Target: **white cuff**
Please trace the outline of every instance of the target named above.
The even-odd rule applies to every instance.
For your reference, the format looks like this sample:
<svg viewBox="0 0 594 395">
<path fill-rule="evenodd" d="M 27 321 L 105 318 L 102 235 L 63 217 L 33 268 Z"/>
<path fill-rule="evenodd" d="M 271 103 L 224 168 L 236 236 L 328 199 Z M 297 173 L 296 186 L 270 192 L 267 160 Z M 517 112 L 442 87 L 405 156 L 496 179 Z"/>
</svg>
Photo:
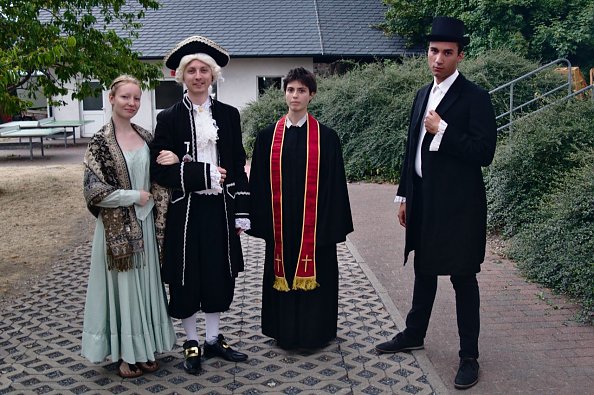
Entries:
<svg viewBox="0 0 594 395">
<path fill-rule="evenodd" d="M 251 229 L 251 223 L 250 219 L 246 218 L 236 218 L 235 221 L 235 228 L 237 229 L 241 229 L 245 231 Z"/>
<path fill-rule="evenodd" d="M 448 125 L 447 122 L 446 122 L 442 119 L 439 124 L 438 129 L 438 131 L 433 138 L 429 148 L 429 151 L 438 151 L 445 131 Z"/>
<path fill-rule="evenodd" d="M 212 165 L 211 164 L 210 168 L 211 188 L 209 189 L 216 191 L 217 193 L 221 193 L 222 191 L 222 187 L 220 182 L 221 180 L 221 174 L 216 166 Z"/>
<path fill-rule="evenodd" d="M 397 195 L 394 200 L 395 203 L 404 203 L 406 202 L 406 198 L 401 196 L 399 196 Z"/>
</svg>

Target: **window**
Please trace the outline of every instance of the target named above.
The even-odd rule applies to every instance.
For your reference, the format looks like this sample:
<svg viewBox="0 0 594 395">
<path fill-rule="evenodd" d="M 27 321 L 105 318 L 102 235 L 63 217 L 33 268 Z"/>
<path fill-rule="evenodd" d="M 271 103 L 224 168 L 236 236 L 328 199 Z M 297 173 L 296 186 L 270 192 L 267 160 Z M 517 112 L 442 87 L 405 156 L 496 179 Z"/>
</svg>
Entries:
<svg viewBox="0 0 594 395">
<path fill-rule="evenodd" d="M 155 89 L 155 106 L 157 110 L 165 109 L 180 101 L 183 96 L 183 87 L 173 80 L 165 80 L 159 82 Z"/>
<path fill-rule="evenodd" d="M 258 94 L 261 95 L 268 89 L 274 87 L 274 88 L 281 89 L 281 85 L 282 77 L 258 77 Z"/>
<path fill-rule="evenodd" d="M 103 111 L 103 97 L 100 89 L 98 94 L 94 96 L 88 96 L 83 99 L 83 111 Z M 96 89 L 101 88 L 101 84 L 98 82 L 90 82 L 91 89 Z"/>
</svg>

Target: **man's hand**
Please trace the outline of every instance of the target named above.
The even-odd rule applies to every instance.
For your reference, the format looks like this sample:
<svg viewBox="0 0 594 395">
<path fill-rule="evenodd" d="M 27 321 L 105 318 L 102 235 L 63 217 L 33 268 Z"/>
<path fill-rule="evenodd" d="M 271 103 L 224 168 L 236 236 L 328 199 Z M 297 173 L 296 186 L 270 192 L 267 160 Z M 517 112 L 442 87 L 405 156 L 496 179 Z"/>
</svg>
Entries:
<svg viewBox="0 0 594 395">
<path fill-rule="evenodd" d="M 439 125 L 442 118 L 441 119 L 440 115 L 433 110 L 430 110 L 424 121 L 424 125 L 427 132 L 434 135 L 438 132 Z"/>
<path fill-rule="evenodd" d="M 406 203 L 404 202 L 400 204 L 400 205 L 398 213 L 398 219 L 401 226 L 406 227 Z"/>
<path fill-rule="evenodd" d="M 224 182 L 226 177 L 226 169 L 222 168 L 223 167 L 219 167 L 217 168 L 221 175 L 220 182 L 221 186 Z"/>
</svg>

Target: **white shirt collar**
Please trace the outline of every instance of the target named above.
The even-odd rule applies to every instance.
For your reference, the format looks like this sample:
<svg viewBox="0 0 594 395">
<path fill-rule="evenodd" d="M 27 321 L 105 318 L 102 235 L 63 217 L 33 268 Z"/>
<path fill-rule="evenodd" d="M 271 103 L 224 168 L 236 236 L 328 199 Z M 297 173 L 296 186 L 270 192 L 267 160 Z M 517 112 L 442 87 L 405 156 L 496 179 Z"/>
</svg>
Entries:
<svg viewBox="0 0 594 395">
<path fill-rule="evenodd" d="M 288 128 L 292 126 L 300 127 L 304 125 L 307 120 L 308 115 L 307 113 L 295 124 L 293 124 L 287 116 L 286 119 L 285 127 Z"/>
<path fill-rule="evenodd" d="M 459 75 L 460 74 L 458 70 L 456 69 L 454 73 L 448 77 L 438 85 L 435 80 L 434 78 L 434 83 L 432 88 L 432 92 L 436 86 L 441 90 L 444 95 L 445 95 L 456 79 Z"/>
</svg>

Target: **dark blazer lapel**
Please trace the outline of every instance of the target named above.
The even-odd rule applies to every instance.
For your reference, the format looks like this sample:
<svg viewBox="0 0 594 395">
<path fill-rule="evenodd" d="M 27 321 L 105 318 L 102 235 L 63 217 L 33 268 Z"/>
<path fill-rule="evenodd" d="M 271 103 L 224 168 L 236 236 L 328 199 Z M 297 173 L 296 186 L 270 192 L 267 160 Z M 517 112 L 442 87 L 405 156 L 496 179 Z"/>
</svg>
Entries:
<svg viewBox="0 0 594 395">
<path fill-rule="evenodd" d="M 416 105 L 413 116 L 415 128 L 416 129 L 420 128 L 420 124 L 422 121 L 423 116 L 428 102 L 429 96 L 430 91 L 433 84 L 431 83 L 422 88 L 421 89 L 419 95 L 421 99 Z"/>
<path fill-rule="evenodd" d="M 459 98 L 466 81 L 462 74 L 460 73 L 437 107 L 436 111 L 442 118 L 446 114 L 448 110 L 456 101 Z"/>
<path fill-rule="evenodd" d="M 412 116 L 411 125 L 413 125 L 413 129 L 411 130 L 413 147 L 416 147 L 419 137 L 420 125 L 423 120 L 423 116 L 427 105 L 430 91 L 433 84 L 431 83 L 421 88 L 418 95 L 420 99 L 416 103 Z"/>
<path fill-rule="evenodd" d="M 226 134 L 227 130 L 224 126 L 226 123 L 224 119 L 225 116 L 223 109 L 218 101 L 214 99 L 211 99 L 211 105 L 212 117 L 215 122 L 218 129 L 218 133 L 219 141 L 222 139 L 226 139 Z"/>
</svg>

